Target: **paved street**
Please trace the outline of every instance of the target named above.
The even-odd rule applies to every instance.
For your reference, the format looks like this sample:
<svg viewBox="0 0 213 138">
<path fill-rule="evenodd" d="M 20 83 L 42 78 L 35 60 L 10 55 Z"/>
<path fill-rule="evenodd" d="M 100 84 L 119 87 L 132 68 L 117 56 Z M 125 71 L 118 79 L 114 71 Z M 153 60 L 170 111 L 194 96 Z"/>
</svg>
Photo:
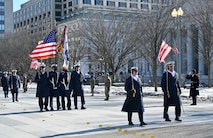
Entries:
<svg viewBox="0 0 213 138">
<path fill-rule="evenodd" d="M 12 103 L 11 96 L 7 99 L 3 98 L 2 90 L 0 90 L 0 137 L 5 138 L 24 138 L 22 137 L 31 138 L 36 138 L 40 137 L 44 138 L 53 137 L 61 137 L 66 138 L 70 137 L 83 138 L 106 138 L 110 137 L 115 138 L 142 138 L 140 137 L 149 138 L 213 138 L 213 102 L 199 101 L 197 106 L 190 106 L 191 101 L 187 99 L 183 100 L 183 105 L 184 111 L 181 118 L 183 120 L 180 124 L 174 121 L 174 109 L 172 106 L 169 110 L 170 117 L 173 122 L 166 123 L 162 118 L 163 102 L 162 97 L 152 96 L 144 97 L 145 110 L 144 119 L 148 125 L 140 128 L 137 113 L 133 114 L 133 123 L 136 124 L 132 127 L 127 125 L 127 114 L 121 111 L 121 109 L 126 95 L 119 95 L 111 94 L 109 101 L 104 101 L 104 95 L 101 91 L 98 95 L 97 92 L 93 98 L 86 87 L 85 89 L 86 110 L 80 110 L 80 100 L 79 102 L 79 110 L 71 109 L 73 110 L 40 112 L 38 105 L 38 100 L 35 96 L 35 89 L 31 88 L 27 93 L 23 93 L 20 89 L 19 102 Z"/>
</svg>

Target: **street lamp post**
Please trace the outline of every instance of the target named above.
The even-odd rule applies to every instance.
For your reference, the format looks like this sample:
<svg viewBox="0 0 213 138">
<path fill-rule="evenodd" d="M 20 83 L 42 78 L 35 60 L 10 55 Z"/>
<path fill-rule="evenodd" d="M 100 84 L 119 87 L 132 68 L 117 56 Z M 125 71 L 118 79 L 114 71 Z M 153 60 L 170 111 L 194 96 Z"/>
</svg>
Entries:
<svg viewBox="0 0 213 138">
<path fill-rule="evenodd" d="M 182 17 L 184 13 L 181 7 L 180 6 L 178 10 L 174 9 L 173 10 L 171 14 L 174 19 L 175 17 L 175 22 L 177 26 L 177 40 L 179 48 L 180 54 L 182 50 L 181 43 L 181 17 Z M 179 55 L 178 57 L 177 55 L 176 61 L 177 59 L 176 63 L 177 61 L 177 71 L 179 75 L 179 81 L 181 81 L 181 55 Z M 181 82 L 180 83 L 181 85 Z"/>
<path fill-rule="evenodd" d="M 102 57 L 98 58 L 99 62 L 100 60 L 101 66 L 101 82 L 103 82 L 103 72 L 102 74 L 103 66 L 103 62 L 104 58 Z"/>
</svg>

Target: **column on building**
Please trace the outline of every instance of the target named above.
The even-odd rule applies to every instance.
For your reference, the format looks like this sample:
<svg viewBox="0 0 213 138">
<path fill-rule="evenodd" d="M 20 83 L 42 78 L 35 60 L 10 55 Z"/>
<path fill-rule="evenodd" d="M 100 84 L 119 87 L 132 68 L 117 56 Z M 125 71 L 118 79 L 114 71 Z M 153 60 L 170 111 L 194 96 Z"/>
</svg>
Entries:
<svg viewBox="0 0 213 138">
<path fill-rule="evenodd" d="M 91 5 L 94 6 L 95 4 L 95 0 L 91 0 Z"/>
<path fill-rule="evenodd" d="M 190 25 L 188 28 L 187 26 L 187 40 L 186 44 L 187 48 L 187 73 L 191 71 L 193 68 L 193 51 L 192 38 L 193 40 L 192 35 L 192 29 Z"/>
<path fill-rule="evenodd" d="M 198 54 L 198 69 L 197 73 L 200 73 L 201 75 L 205 74 L 204 66 L 205 67 L 203 56 L 202 54 Z M 199 48 L 203 47 L 204 41 L 203 37 L 203 33 L 200 27 L 198 29 L 198 46 L 199 44 L 198 48 Z M 198 53 L 200 50 L 201 49 L 198 49 Z"/>
</svg>

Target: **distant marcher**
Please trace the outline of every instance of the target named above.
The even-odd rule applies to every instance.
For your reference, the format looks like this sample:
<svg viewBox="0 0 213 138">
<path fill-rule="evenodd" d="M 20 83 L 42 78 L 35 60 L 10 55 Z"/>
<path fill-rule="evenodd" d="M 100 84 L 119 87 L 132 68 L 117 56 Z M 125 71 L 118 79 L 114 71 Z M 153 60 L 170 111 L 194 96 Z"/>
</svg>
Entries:
<svg viewBox="0 0 213 138">
<path fill-rule="evenodd" d="M 75 109 L 78 109 L 77 104 L 77 97 L 80 96 L 81 98 L 81 109 L 86 109 L 84 105 L 85 105 L 84 91 L 83 90 L 82 83 L 84 80 L 84 78 L 80 70 L 80 65 L 75 65 L 74 70 L 71 75 L 71 84 L 73 92 L 74 102 Z"/>
<path fill-rule="evenodd" d="M 165 121 L 171 121 L 169 117 L 168 112 L 169 106 L 175 106 L 175 116 L 176 116 L 175 120 L 178 121 L 183 121 L 178 118 L 181 116 L 181 107 L 180 97 L 181 91 L 179 86 L 178 77 L 178 73 L 174 71 L 174 61 L 173 61 L 166 63 L 167 69 L 163 74 L 161 82 L 161 86 L 164 93 L 164 109 L 163 118 L 165 118 Z"/>
<path fill-rule="evenodd" d="M 95 80 L 93 76 L 91 76 L 90 81 L 91 93 L 93 94 L 90 96 L 94 96 L 94 92 L 95 84 Z"/>
<path fill-rule="evenodd" d="M 109 73 L 107 73 L 105 79 L 105 97 L 107 97 L 103 100 L 109 100 L 110 89 L 111 85 L 111 79 Z"/>
<path fill-rule="evenodd" d="M 12 74 L 9 78 L 9 84 L 12 95 L 12 100 L 13 102 L 16 101 L 18 102 L 18 91 L 19 93 L 18 89 L 20 88 L 20 78 L 18 74 L 17 76 L 17 70 L 12 70 Z"/>
<path fill-rule="evenodd" d="M 57 64 L 52 64 L 51 67 L 52 69 L 49 73 L 50 89 L 50 107 L 52 111 L 54 110 L 53 103 L 53 97 L 56 97 L 56 101 L 57 109 L 58 110 L 60 109 L 60 105 L 59 96 L 60 95 L 59 92 L 59 87 L 58 89 L 59 83 L 59 75 L 57 71 Z"/>
<path fill-rule="evenodd" d="M 27 92 L 27 88 L 28 82 L 27 74 L 24 74 L 23 77 L 23 88 L 25 94 Z"/>
<path fill-rule="evenodd" d="M 70 74 L 67 70 L 67 68 L 63 67 L 63 69 L 59 76 L 59 88 L 61 97 L 62 109 L 64 110 L 66 109 L 65 104 L 65 96 L 67 99 L 67 105 L 66 103 L 68 110 L 71 110 L 71 96 L 70 98 L 71 93 L 71 89 L 70 78 Z"/>
<path fill-rule="evenodd" d="M 194 69 L 193 68 L 192 72 L 189 73 L 186 77 L 186 79 L 190 79 L 191 81 L 190 92 L 189 96 L 193 97 L 192 98 L 192 104 L 190 105 L 196 105 L 197 103 L 197 95 L 199 95 L 199 89 L 198 91 L 199 85 L 199 78 L 196 74 L 196 70 Z"/>
<path fill-rule="evenodd" d="M 45 70 L 45 66 L 47 66 L 43 63 L 41 63 L 40 67 L 40 71 L 36 73 L 35 80 L 35 81 L 37 84 L 36 98 L 37 97 L 39 98 L 38 102 L 39 102 L 40 111 L 43 111 L 43 105 L 45 106 L 45 110 L 48 111 L 49 111 L 48 106 L 48 98 L 50 95 L 50 89 L 49 87 L 50 83 L 48 78 L 47 73 Z M 43 98 L 45 99 L 43 102 Z"/>
<path fill-rule="evenodd" d="M 131 76 L 130 76 L 126 79 L 125 86 L 125 90 L 127 93 L 126 99 L 123 105 L 122 110 L 123 111 L 127 112 L 129 125 L 134 125 L 132 121 L 132 113 L 134 112 L 138 112 L 139 119 L 140 123 L 140 126 L 147 125 L 144 121 L 143 118 L 144 107 L 143 102 L 142 82 L 137 73 L 138 71 L 137 67 L 132 67 L 131 70 Z"/>
<path fill-rule="evenodd" d="M 1 79 L 1 83 L 3 88 L 5 98 L 8 98 L 9 84 L 9 78 L 7 74 L 9 73 L 7 72 L 3 72 L 3 75 Z"/>
</svg>

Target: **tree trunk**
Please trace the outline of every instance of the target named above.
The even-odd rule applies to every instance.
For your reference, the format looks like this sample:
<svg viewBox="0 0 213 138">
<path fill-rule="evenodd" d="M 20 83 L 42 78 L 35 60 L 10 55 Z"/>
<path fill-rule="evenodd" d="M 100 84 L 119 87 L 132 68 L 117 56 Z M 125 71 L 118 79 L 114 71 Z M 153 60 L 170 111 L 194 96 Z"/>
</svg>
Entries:
<svg viewBox="0 0 213 138">
<path fill-rule="evenodd" d="M 211 85 L 211 64 L 209 62 L 208 67 L 208 86 L 210 89 Z"/>
<path fill-rule="evenodd" d="M 157 88 L 158 84 L 157 79 L 157 66 L 156 59 L 153 59 L 153 68 L 152 66 L 153 70 L 153 83 L 155 92 L 157 92 Z"/>
</svg>

